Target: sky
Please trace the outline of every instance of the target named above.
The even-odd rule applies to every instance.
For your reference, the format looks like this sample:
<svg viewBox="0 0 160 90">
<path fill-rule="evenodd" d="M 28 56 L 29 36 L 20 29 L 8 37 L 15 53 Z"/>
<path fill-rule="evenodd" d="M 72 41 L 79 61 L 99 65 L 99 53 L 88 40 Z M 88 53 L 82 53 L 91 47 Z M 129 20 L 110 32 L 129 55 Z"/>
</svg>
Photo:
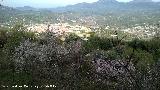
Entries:
<svg viewBox="0 0 160 90">
<path fill-rule="evenodd" d="M 90 3 L 98 1 L 99 0 L 2 0 L 4 1 L 0 1 L 2 4 L 7 6 L 14 7 L 18 7 L 29 6 L 37 8 L 46 8 L 59 7 L 69 5 L 77 4 L 78 3 L 85 2 Z M 116 0 L 122 2 L 128 2 L 133 0 Z M 160 0 L 152 0 L 155 1 L 160 1 Z"/>
</svg>

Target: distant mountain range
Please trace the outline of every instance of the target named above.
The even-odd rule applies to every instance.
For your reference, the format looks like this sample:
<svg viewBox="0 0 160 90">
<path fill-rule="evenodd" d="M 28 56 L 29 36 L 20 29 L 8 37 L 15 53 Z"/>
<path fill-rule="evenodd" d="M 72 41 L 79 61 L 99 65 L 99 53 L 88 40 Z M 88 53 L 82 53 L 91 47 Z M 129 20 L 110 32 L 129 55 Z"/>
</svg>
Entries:
<svg viewBox="0 0 160 90">
<path fill-rule="evenodd" d="M 134 0 L 126 3 L 122 2 L 119 2 L 115 0 L 99 0 L 99 1 L 92 3 L 79 3 L 74 5 L 70 5 L 63 7 L 53 8 L 49 8 L 39 9 L 28 6 L 20 7 L 13 8 L 1 5 L 0 8 L 1 13 L 6 12 L 10 13 L 14 13 L 26 11 L 48 11 L 61 13 L 64 12 L 71 12 L 86 13 L 90 13 L 94 14 L 93 13 L 97 14 L 99 13 L 101 14 L 109 12 L 118 12 L 116 13 L 120 12 L 137 11 L 151 11 L 149 10 L 153 11 L 158 10 L 160 11 L 160 2 L 154 2 L 151 0 Z"/>
<path fill-rule="evenodd" d="M 47 10 L 55 12 L 81 12 L 79 13 L 83 12 L 82 13 L 86 12 L 90 13 L 88 12 L 97 13 L 101 13 L 109 11 L 117 11 L 115 12 L 119 11 L 117 12 L 122 11 L 126 11 L 130 10 L 128 11 L 145 10 L 160 10 L 160 2 L 154 2 L 151 0 L 134 0 L 130 2 L 125 3 L 123 2 L 119 2 L 115 0 L 99 0 L 99 1 L 92 3 L 80 3 L 73 5 L 69 5 L 64 7 L 52 8 L 43 9 L 43 10 Z M 36 9 L 31 9 L 34 10 Z M 25 8 L 24 10 L 26 10 Z"/>
<path fill-rule="evenodd" d="M 18 10 L 21 11 L 40 11 L 45 10 L 55 12 L 78 12 L 82 13 L 86 12 L 91 13 L 89 12 L 96 13 L 103 13 L 109 11 L 113 11 L 117 12 L 122 11 L 135 11 L 139 10 L 137 11 L 144 10 L 160 10 L 160 2 L 154 2 L 151 0 L 134 0 L 126 3 L 122 2 L 119 2 L 115 0 L 99 0 L 99 1 L 92 3 L 80 3 L 73 5 L 69 5 L 64 7 L 52 8 L 39 9 L 28 6 L 20 7 L 13 8 Z M 1 9 L 3 7 L 1 6 L 0 6 Z M 9 8 L 8 6 L 7 8 Z"/>
<path fill-rule="evenodd" d="M 19 13 L 20 13 L 20 11 L 14 8 L 13 8 L 6 6 L 1 5 L 0 8 L 0 16 L 1 14 L 0 18 L 1 17 L 9 15 L 13 15 Z"/>
<path fill-rule="evenodd" d="M 30 11 L 39 10 L 37 9 L 29 6 L 25 6 L 23 7 L 18 7 L 14 8 L 22 11 Z"/>
<path fill-rule="evenodd" d="M 119 2 L 115 0 L 99 0 L 99 1 L 92 3 L 79 3 L 74 5 L 70 5 L 63 7 L 53 8 L 49 8 L 39 9 L 28 6 L 13 8 L 1 5 L 0 8 L 0 23 L 8 22 L 11 20 L 11 16 L 13 20 L 13 21 L 18 19 L 20 20 L 24 18 L 25 17 L 26 22 L 29 22 L 30 24 L 30 21 L 40 22 L 49 21 L 57 22 L 57 19 L 61 19 L 66 22 L 71 22 L 71 20 L 76 20 L 80 22 L 78 23 L 83 23 L 89 21 L 87 20 L 92 20 L 96 22 L 100 25 L 105 25 L 107 24 L 111 26 L 112 24 L 114 27 L 115 23 L 117 26 L 129 26 L 133 24 L 133 25 L 138 23 L 142 24 L 143 23 L 159 23 L 160 21 L 160 2 L 154 2 L 150 0 L 136 0 L 129 2 L 125 3 L 123 2 Z M 87 19 L 91 17 L 93 19 Z M 14 20 L 13 18 L 14 16 L 15 18 Z"/>
</svg>

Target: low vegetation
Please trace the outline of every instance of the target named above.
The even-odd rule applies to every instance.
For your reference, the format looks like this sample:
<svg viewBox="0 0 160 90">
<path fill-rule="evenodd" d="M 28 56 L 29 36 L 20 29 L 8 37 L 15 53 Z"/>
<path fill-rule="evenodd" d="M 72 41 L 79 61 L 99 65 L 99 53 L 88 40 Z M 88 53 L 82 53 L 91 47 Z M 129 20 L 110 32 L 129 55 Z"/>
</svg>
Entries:
<svg viewBox="0 0 160 90">
<path fill-rule="evenodd" d="M 69 89 L 78 90 L 125 90 L 156 90 L 160 89 L 160 72 L 159 68 L 160 64 L 160 38 L 156 37 L 149 40 L 141 40 L 137 39 L 130 41 L 126 41 L 122 38 L 113 38 L 101 37 L 96 35 L 92 35 L 87 41 L 83 41 L 82 39 L 75 35 L 71 35 L 67 37 L 65 41 L 62 41 L 51 32 L 47 32 L 43 33 L 38 36 L 31 32 L 26 32 L 24 27 L 20 25 L 16 25 L 13 29 L 1 29 L 0 32 L 0 88 L 7 86 L 10 88 L 13 86 L 17 85 L 21 86 L 22 85 L 34 86 L 55 85 L 54 89 L 63 90 L 71 90 Z M 43 86 L 38 88 L 44 88 Z"/>
</svg>

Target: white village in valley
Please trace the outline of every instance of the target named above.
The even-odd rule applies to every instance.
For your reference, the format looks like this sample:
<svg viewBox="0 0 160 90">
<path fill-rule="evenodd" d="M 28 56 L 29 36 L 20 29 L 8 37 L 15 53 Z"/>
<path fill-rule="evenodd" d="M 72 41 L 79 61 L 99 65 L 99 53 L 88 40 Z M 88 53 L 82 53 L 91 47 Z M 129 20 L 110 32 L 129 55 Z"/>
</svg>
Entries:
<svg viewBox="0 0 160 90">
<path fill-rule="evenodd" d="M 56 36 L 63 36 L 71 34 L 74 34 L 85 40 L 87 40 L 87 38 L 89 38 L 93 32 L 90 28 L 84 26 L 78 25 L 76 25 L 74 26 L 67 23 L 56 23 L 54 24 L 37 24 L 29 26 L 28 26 L 27 30 L 32 31 L 38 33 L 40 33 L 48 31 L 55 33 Z"/>
</svg>

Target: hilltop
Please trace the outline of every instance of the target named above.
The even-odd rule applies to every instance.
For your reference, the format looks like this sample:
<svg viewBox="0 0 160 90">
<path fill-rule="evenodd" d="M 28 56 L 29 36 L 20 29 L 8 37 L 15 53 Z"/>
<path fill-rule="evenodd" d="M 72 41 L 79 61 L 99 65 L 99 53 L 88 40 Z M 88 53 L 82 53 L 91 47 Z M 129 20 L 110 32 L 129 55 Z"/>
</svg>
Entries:
<svg viewBox="0 0 160 90">
<path fill-rule="evenodd" d="M 154 2 L 150 0 L 137 0 L 131 1 L 127 3 L 121 2 L 119 2 L 115 0 L 99 0 L 99 1 L 92 3 L 79 3 L 74 5 L 70 5 L 65 7 L 53 8 L 47 9 L 55 12 L 64 12 L 68 11 L 83 12 L 94 12 L 96 13 L 101 12 L 101 13 L 105 11 L 116 11 L 131 10 L 129 11 L 133 10 L 137 10 L 141 9 L 146 10 L 150 9 L 154 10 L 156 9 L 160 9 L 160 3 L 158 2 Z"/>
</svg>

